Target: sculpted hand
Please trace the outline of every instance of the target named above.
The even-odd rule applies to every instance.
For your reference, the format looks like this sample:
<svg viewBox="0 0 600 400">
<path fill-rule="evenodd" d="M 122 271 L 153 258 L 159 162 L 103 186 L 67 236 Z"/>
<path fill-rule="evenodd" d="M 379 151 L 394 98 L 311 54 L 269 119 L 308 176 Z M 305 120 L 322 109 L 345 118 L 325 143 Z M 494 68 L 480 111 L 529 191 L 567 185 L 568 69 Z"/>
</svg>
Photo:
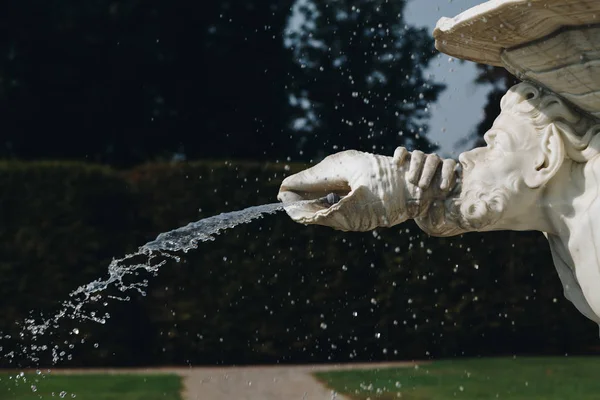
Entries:
<svg viewBox="0 0 600 400">
<path fill-rule="evenodd" d="M 452 159 L 446 159 L 442 160 L 437 154 L 426 154 L 420 151 L 416 150 L 411 153 L 409 169 L 407 176 L 407 180 L 412 184 L 424 190 L 429 188 L 432 183 L 441 163 L 441 179 L 437 179 L 439 182 L 439 189 L 446 191 L 450 190 L 454 186 L 456 178 L 456 161 Z M 407 152 L 405 148 L 398 148 L 396 152 L 402 151 Z"/>
<path fill-rule="evenodd" d="M 464 230 L 458 225 L 449 212 L 447 206 L 452 203 L 450 191 L 454 189 L 457 182 L 456 161 L 451 159 L 442 159 L 435 154 L 425 154 L 419 151 L 412 151 L 409 170 L 407 176 L 407 180 L 411 183 L 417 185 L 424 191 L 434 189 L 438 184 L 440 190 L 448 196 L 442 201 L 434 202 L 428 207 L 427 212 L 415 216 L 415 221 L 420 228 L 427 233 L 433 236 L 453 236 L 464 232 Z M 441 163 L 441 172 L 438 171 Z"/>
<path fill-rule="evenodd" d="M 291 205 L 285 208 L 294 221 L 306 224 L 318 224 L 345 231 L 367 231 L 382 226 L 391 226 L 406 221 L 405 208 L 404 183 L 400 167 L 407 154 L 399 154 L 396 158 L 377 155 L 356 151 L 345 151 L 327 157 L 317 165 L 285 179 L 282 183 L 278 198 L 286 204 L 300 200 L 315 200 L 326 196 L 331 193 L 338 195 L 330 198 L 339 196 L 339 201 L 333 205 L 323 201 L 316 201 L 300 205 Z"/>
</svg>

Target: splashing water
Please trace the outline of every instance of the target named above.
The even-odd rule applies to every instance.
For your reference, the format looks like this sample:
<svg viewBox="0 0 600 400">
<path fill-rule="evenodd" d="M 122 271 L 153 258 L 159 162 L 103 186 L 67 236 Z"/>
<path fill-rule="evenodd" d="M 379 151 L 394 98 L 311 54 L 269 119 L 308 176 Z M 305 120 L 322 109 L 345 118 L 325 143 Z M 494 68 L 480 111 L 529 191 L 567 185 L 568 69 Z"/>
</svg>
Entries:
<svg viewBox="0 0 600 400">
<path fill-rule="evenodd" d="M 123 283 L 123 277 L 141 268 L 151 272 L 157 271 L 166 261 L 161 262 L 155 265 L 150 265 L 150 261 L 158 254 L 179 261 L 179 257 L 164 252 L 188 251 L 197 248 L 198 242 L 212 241 L 217 234 L 224 230 L 232 228 L 238 225 L 248 223 L 267 214 L 271 214 L 283 209 L 283 204 L 278 203 L 250 207 L 237 211 L 224 213 L 197 221 L 171 231 L 159 234 L 157 238 L 139 248 L 138 252 L 126 255 L 124 258 L 113 260 L 109 266 L 109 277 L 104 280 L 97 280 L 79 288 L 70 295 L 73 296 L 83 294 L 88 296 L 106 289 L 110 284 L 116 283 L 119 290 L 138 289 L 141 294 L 145 294 L 141 288 L 146 286 L 146 282 L 127 284 Z M 120 263 L 141 255 L 145 255 L 149 258 L 147 263 L 124 266 Z"/>
<path fill-rule="evenodd" d="M 70 357 L 64 349 L 57 345 L 50 346 L 37 344 L 37 340 L 52 329 L 59 329 L 59 322 L 64 319 L 79 320 L 90 320 L 103 324 L 111 316 L 107 313 L 100 315 L 95 311 L 86 311 L 83 306 L 91 302 L 98 303 L 103 297 L 101 292 L 113 286 L 119 291 L 124 293 L 133 290 L 144 295 L 148 280 L 135 281 L 135 276 L 144 271 L 156 276 L 159 269 L 169 258 L 179 262 L 180 258 L 171 252 L 186 251 L 197 248 L 199 242 L 212 241 L 221 231 L 232 228 L 238 225 L 248 223 L 267 214 L 272 214 L 284 209 L 282 202 L 251 207 L 237 211 L 224 213 L 197 221 L 171 231 L 159 234 L 157 238 L 140 247 L 137 252 L 112 260 L 108 267 L 108 277 L 96 280 L 80 287 L 70 293 L 70 299 L 61 303 L 58 312 L 41 322 L 33 318 L 26 319 L 22 325 L 20 336 L 22 342 L 29 338 L 29 344 L 22 343 L 17 350 L 4 355 L 7 359 L 15 358 L 17 352 L 28 357 L 31 362 L 39 361 L 40 352 L 51 351 L 53 364 Z M 322 199 L 287 203 L 285 207 L 294 207 Z M 130 297 L 105 296 L 109 298 L 128 302 Z M 135 262 L 134 258 L 145 258 L 145 262 Z M 133 282 L 126 282 L 125 277 L 133 277 Z M 73 344 L 65 342 L 69 349 L 73 349 Z M 160 261 L 154 259 L 160 256 L 167 258 Z M 78 335 L 80 330 L 74 329 L 73 334 Z M 103 306 L 109 304 L 104 301 Z"/>
</svg>

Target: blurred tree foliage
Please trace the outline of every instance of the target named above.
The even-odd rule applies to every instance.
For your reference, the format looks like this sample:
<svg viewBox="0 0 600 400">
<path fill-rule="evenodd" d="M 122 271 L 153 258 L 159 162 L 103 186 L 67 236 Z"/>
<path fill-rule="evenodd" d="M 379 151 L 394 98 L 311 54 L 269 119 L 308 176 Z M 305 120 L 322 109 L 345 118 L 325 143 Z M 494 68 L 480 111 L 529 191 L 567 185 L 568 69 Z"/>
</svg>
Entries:
<svg viewBox="0 0 600 400">
<path fill-rule="evenodd" d="M 145 0 L 44 1 L 20 0 L 0 4 L 0 111 L 3 123 L 0 156 L 24 159 L 78 159 L 128 167 L 147 160 L 217 158 L 271 160 L 290 157 L 299 161 L 332 152 L 332 145 L 387 151 L 400 144 L 425 146 L 426 125 L 421 121 L 428 103 L 435 100 L 440 88 L 422 77 L 422 72 L 433 52 L 432 40 L 426 32 L 405 26 L 402 14 L 404 1 L 369 1 L 249 0 L 171 1 Z M 310 34 L 294 28 L 302 11 L 312 7 L 319 16 L 313 22 Z M 312 130 L 298 129 L 298 108 L 313 113 L 318 124 Z"/>
<path fill-rule="evenodd" d="M 67 319 L 32 344 L 56 349 L 63 365 L 134 365 L 283 363 L 436 358 L 440 357 L 526 354 L 555 354 L 592 352 L 597 342 L 597 325 L 583 317 L 565 298 L 544 237 L 536 233 L 498 232 L 442 239 L 429 237 L 411 223 L 367 233 L 340 233 L 325 227 L 298 225 L 281 213 L 224 232 L 213 242 L 203 243 L 195 250 L 182 255 L 181 263 L 170 261 L 160 269 L 158 278 L 141 274 L 134 279 L 149 279 L 146 296 L 109 290 L 86 307 L 100 315 L 111 314 L 106 324 Z M 52 313 L 70 291 L 106 274 L 110 259 L 132 251 L 161 233 L 206 216 L 272 201 L 282 177 L 306 166 L 256 163 L 206 162 L 170 164 L 149 164 L 118 173 L 110 169 L 80 164 L 40 163 L 5 163 L 0 165 L 0 276 L 0 288 L 5 300 L 0 311 L 0 363 L 5 366 L 35 366 L 18 348 L 32 346 L 28 335 L 22 340 L 20 323 L 26 317 Z M 130 297 L 128 302 L 116 301 L 109 296 Z M 39 361 L 48 366 L 48 356 Z"/>
<path fill-rule="evenodd" d="M 424 76 L 423 69 L 436 53 L 431 36 L 424 27 L 419 29 L 406 25 L 403 15 L 406 1 L 368 0 L 339 0 L 334 2 L 323 0 L 298 0 L 293 7 L 284 44 L 293 51 L 296 68 L 290 77 L 291 97 L 295 112 L 292 129 L 301 134 L 300 151 L 313 155 L 315 149 L 327 154 L 340 149 L 354 149 L 391 154 L 398 145 L 425 150 L 435 150 L 425 137 L 428 128 L 425 121 L 430 103 L 435 101 L 442 87 Z"/>
</svg>

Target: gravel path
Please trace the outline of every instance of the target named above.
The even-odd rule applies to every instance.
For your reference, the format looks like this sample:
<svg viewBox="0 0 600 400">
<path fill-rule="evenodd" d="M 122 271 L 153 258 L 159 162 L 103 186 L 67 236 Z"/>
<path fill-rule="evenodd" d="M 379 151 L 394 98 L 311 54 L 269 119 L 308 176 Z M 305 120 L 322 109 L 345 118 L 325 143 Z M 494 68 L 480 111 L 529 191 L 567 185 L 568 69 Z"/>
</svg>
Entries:
<svg viewBox="0 0 600 400">
<path fill-rule="evenodd" d="M 316 367 L 254 367 L 232 368 L 194 368 L 183 373 L 185 386 L 184 399 L 189 400 L 206 400 L 210 399 L 217 400 L 233 399 L 240 400 L 285 400 L 289 399 L 308 400 L 346 400 L 344 396 L 337 395 L 317 381 L 310 373 L 320 369 Z"/>
<path fill-rule="evenodd" d="M 238 367 L 212 367 L 125 369 L 52 369 L 52 374 L 70 374 L 93 373 L 119 374 L 128 373 L 175 373 L 183 378 L 185 400 L 349 400 L 344 396 L 340 395 L 325 387 L 312 376 L 312 372 L 333 370 L 352 369 L 370 369 L 392 367 L 413 367 L 415 363 L 367 363 L 365 364 L 343 364 L 292 366 L 260 366 Z"/>
</svg>

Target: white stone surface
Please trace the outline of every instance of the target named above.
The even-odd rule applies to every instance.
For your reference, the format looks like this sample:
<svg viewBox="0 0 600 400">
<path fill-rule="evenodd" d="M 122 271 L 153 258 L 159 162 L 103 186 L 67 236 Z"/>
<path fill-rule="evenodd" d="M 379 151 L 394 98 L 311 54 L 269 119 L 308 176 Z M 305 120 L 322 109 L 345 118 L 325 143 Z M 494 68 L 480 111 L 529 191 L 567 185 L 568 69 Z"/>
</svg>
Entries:
<svg viewBox="0 0 600 400">
<path fill-rule="evenodd" d="M 552 34 L 562 27 L 577 27 L 600 23 L 600 3 L 596 0 L 491 0 L 467 10 L 453 18 L 440 18 L 433 34 L 436 41 L 436 48 L 442 52 L 459 58 L 490 65 L 503 66 L 501 55 L 504 50 L 512 48 L 541 39 Z"/>
</svg>

